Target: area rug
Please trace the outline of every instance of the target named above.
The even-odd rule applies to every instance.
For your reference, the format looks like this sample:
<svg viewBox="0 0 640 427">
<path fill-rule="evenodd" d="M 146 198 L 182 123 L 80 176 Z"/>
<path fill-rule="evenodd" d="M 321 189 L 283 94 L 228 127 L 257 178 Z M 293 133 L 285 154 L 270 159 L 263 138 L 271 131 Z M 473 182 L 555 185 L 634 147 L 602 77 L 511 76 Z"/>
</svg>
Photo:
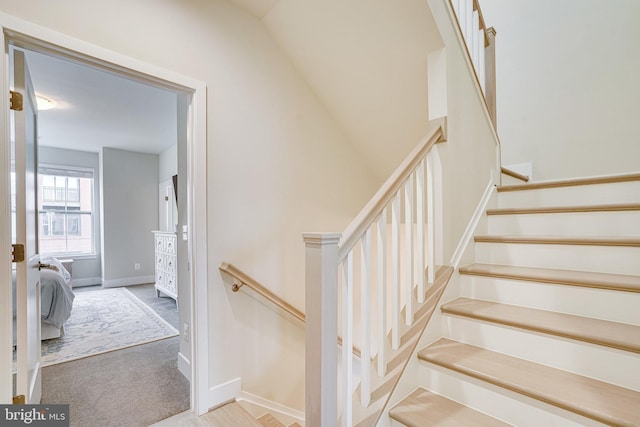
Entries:
<svg viewBox="0 0 640 427">
<path fill-rule="evenodd" d="M 177 330 L 125 288 L 112 288 L 101 290 L 80 292 L 76 293 L 71 316 L 64 325 L 64 333 L 62 337 L 42 342 L 42 366 L 47 366 L 155 341 L 179 335 Z"/>
</svg>

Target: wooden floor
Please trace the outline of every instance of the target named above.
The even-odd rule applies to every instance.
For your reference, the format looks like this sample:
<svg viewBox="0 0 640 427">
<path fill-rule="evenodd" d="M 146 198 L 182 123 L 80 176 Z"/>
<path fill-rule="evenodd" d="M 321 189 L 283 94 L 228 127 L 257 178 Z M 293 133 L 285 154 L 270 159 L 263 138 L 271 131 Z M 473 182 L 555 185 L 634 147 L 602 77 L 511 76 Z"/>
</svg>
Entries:
<svg viewBox="0 0 640 427">
<path fill-rule="evenodd" d="M 443 338 L 417 353 L 421 361 L 434 364 L 524 395 L 540 401 L 569 411 L 608 425 L 623 426 L 640 426 L 640 413 L 637 409 L 640 401 L 640 392 L 554 368 Z"/>
<path fill-rule="evenodd" d="M 505 427 L 509 425 L 458 403 L 429 392 L 423 388 L 418 388 L 401 402 L 390 410 L 389 414 L 391 418 L 408 427 L 458 427 L 463 426 L 486 427 Z"/>
<path fill-rule="evenodd" d="M 286 426 L 270 414 L 266 414 L 256 419 L 237 402 L 231 402 L 220 407 L 201 416 L 198 416 L 189 411 L 177 415 L 155 424 L 150 427 L 282 427 Z M 294 422 L 288 427 L 301 427 L 301 424 Z"/>
<path fill-rule="evenodd" d="M 201 416 L 197 416 L 191 412 L 187 412 L 180 414 L 155 424 L 151 427 L 262 427 L 257 421 L 236 402 L 232 402 L 218 408 Z"/>
</svg>

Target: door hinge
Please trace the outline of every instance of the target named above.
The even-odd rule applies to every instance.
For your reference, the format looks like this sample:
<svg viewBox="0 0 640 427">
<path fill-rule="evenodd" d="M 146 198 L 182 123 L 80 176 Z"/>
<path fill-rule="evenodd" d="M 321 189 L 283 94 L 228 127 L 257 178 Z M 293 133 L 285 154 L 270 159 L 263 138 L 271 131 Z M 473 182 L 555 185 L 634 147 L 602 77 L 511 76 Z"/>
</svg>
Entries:
<svg viewBox="0 0 640 427">
<path fill-rule="evenodd" d="M 23 96 L 20 92 L 10 91 L 10 109 L 13 110 L 18 111 L 22 111 L 23 109 Z"/>
<path fill-rule="evenodd" d="M 18 404 L 22 405 L 26 404 L 26 400 L 25 395 L 16 395 L 18 396 L 13 396 L 13 404 Z"/>
<path fill-rule="evenodd" d="M 25 249 L 23 244 L 12 244 L 12 262 L 14 263 L 23 262 L 25 258 Z"/>
</svg>

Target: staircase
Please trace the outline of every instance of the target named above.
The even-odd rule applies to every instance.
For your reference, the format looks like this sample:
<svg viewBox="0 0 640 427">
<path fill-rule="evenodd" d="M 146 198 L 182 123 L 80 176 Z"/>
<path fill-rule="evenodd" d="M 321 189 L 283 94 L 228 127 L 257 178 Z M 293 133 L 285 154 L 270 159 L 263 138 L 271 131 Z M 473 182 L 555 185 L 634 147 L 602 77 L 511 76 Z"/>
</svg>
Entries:
<svg viewBox="0 0 640 427">
<path fill-rule="evenodd" d="M 300 423 L 295 422 L 287 426 L 279 420 L 272 415 L 268 413 L 261 416 L 257 419 L 258 424 L 263 427 L 301 427 Z"/>
<path fill-rule="evenodd" d="M 420 386 L 390 410 L 391 426 L 494 426 L 506 425 L 529 426 L 590 426 L 595 425 L 640 426 L 640 237 L 640 173 L 606 178 L 537 183 L 497 188 L 497 208 L 486 211 L 488 235 L 475 235 L 475 263 L 459 268 L 460 295 L 441 305 L 443 337 L 417 351 Z"/>
<path fill-rule="evenodd" d="M 192 413 L 185 413 L 169 419 L 163 421 L 153 426 L 194 427 L 217 427 L 221 426 L 246 427 L 301 427 L 301 424 L 295 421 L 292 422 L 289 417 L 282 414 L 274 415 L 265 408 L 243 402 L 232 401 L 222 405 L 206 413 L 199 417 Z"/>
</svg>

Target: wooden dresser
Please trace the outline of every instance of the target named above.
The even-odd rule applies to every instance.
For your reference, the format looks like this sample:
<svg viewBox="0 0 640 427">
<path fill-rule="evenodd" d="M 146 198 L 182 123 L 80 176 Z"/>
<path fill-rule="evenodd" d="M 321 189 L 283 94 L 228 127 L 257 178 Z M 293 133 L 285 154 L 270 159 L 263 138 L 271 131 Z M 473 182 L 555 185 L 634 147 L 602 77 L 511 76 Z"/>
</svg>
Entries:
<svg viewBox="0 0 640 427">
<path fill-rule="evenodd" d="M 160 231 L 154 231 L 155 255 L 155 287 L 157 296 L 163 294 L 177 300 L 177 255 L 176 248 L 177 238 L 175 233 Z"/>
</svg>

